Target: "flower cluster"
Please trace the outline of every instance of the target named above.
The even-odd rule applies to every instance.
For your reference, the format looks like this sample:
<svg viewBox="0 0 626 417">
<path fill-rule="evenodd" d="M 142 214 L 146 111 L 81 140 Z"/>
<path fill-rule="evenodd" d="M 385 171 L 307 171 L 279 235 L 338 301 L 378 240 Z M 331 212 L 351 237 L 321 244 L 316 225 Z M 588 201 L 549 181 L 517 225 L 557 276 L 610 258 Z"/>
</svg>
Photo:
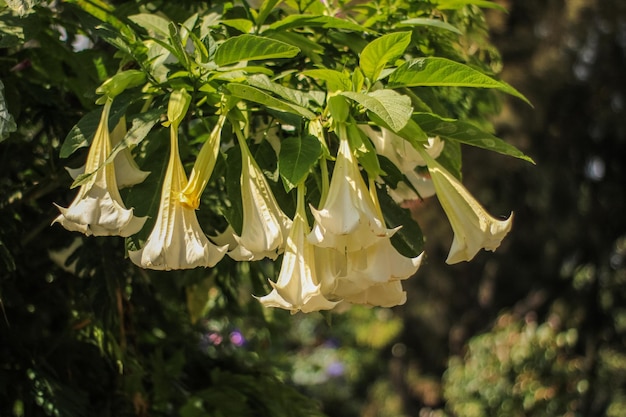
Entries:
<svg viewBox="0 0 626 417">
<path fill-rule="evenodd" d="M 240 261 L 276 260 L 282 254 L 282 264 L 276 281 L 269 280 L 271 292 L 257 298 L 264 306 L 286 309 L 293 313 L 329 310 L 341 303 L 388 307 L 404 304 L 407 298 L 401 282 L 416 274 L 425 254 L 402 255 L 391 240 L 402 226 L 388 227 L 379 199 L 379 193 L 387 193 L 398 202 L 437 195 L 454 231 L 454 238 L 447 262 L 470 261 L 480 249 L 495 250 L 511 228 L 512 216 L 505 220 L 492 218 L 454 176 L 438 161 L 446 142 L 438 137 L 420 141 L 410 141 L 387 128 L 356 123 L 342 99 L 329 100 L 331 119 L 326 125 L 316 118 L 308 123 L 315 149 L 324 149 L 314 162 L 322 176 L 318 200 L 307 193 L 307 171 L 292 186 L 296 194 L 296 209 L 292 219 L 286 215 L 273 193 L 269 180 L 253 156 L 245 133 L 249 126 L 235 105 L 223 106 L 210 134 L 200 150 L 188 180 L 179 152 L 179 127 L 188 115 L 192 98 L 184 88 L 171 92 L 164 126 L 169 128 L 170 145 L 169 157 L 161 186 L 158 211 L 153 224 L 125 207 L 117 188 L 137 184 L 149 175 L 139 169 L 127 147 L 115 153 L 112 148 L 126 137 L 126 122 L 123 117 L 111 132 L 108 127 L 113 97 L 105 96 L 100 123 L 92 141 L 77 196 L 67 209 L 59 207 L 61 214 L 54 220 L 69 230 L 97 236 L 112 235 L 127 237 L 139 233 L 146 223 L 152 224 L 139 249 L 129 251 L 130 261 L 143 268 L 167 270 L 213 267 L 225 256 Z M 226 231 L 211 239 L 204 233 L 196 214 L 218 159 L 225 125 L 230 127 L 236 139 L 228 146 L 238 146 L 241 157 L 241 170 L 239 179 L 241 222 L 239 233 L 230 225 Z M 383 170 L 369 172 L 359 160 L 364 149 L 374 151 L 394 164 L 405 178 L 393 188 L 384 185 Z M 332 174 L 328 175 L 327 160 L 334 160 Z"/>
</svg>

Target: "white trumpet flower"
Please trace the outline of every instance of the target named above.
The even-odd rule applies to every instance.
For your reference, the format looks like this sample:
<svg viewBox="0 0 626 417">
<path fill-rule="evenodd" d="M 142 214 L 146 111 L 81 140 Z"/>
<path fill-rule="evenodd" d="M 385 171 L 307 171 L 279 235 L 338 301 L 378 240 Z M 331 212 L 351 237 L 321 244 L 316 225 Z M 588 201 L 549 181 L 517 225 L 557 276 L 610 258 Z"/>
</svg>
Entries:
<svg viewBox="0 0 626 417">
<path fill-rule="evenodd" d="M 266 258 L 275 259 L 284 249 L 284 245 L 292 222 L 282 211 L 275 198 L 263 173 L 250 153 L 244 138 L 239 133 L 238 137 L 241 149 L 242 157 L 241 191 L 243 210 L 243 220 L 241 236 L 234 236 L 238 246 L 227 254 L 232 258 L 239 261 L 252 261 Z"/>
<path fill-rule="evenodd" d="M 450 222 L 454 232 L 454 239 L 446 263 L 451 264 L 471 260 L 482 248 L 493 252 L 500 246 L 501 242 L 512 228 L 513 213 L 505 220 L 499 220 L 491 216 L 458 180 L 436 161 L 424 153 L 423 155 L 428 165 L 428 169 L 432 178 L 438 198 Z"/>
<path fill-rule="evenodd" d="M 362 294 L 368 293 L 369 287 L 379 287 L 383 284 L 406 279 L 414 275 L 422 263 L 423 253 L 413 258 L 406 257 L 398 252 L 393 246 L 389 237 L 381 237 L 377 242 L 363 250 L 346 253 L 346 261 L 345 274 L 336 278 L 336 285 L 333 293 L 333 297 L 349 300 Z M 379 220 L 383 222 L 383 216 L 379 201 L 376 194 L 376 187 L 374 181 L 370 179 L 370 192 Z M 389 306 L 387 301 L 385 306 Z"/>
<path fill-rule="evenodd" d="M 348 140 L 345 136 L 345 126 L 339 126 L 340 134 L 340 143 L 336 161 L 326 199 L 320 210 L 311 209 L 316 222 L 308 239 L 317 246 L 334 248 L 343 253 L 363 249 L 377 242 L 380 237 L 389 237 L 398 229 L 387 229 L 384 223 L 376 214 L 376 209 L 368 191 L 366 184 L 361 176 L 356 158 L 352 154 Z"/>
<path fill-rule="evenodd" d="M 160 206 L 154 227 L 142 249 L 128 252 L 132 262 L 141 267 L 160 270 L 189 269 L 197 267 L 211 267 L 221 260 L 229 246 L 217 246 L 210 242 L 202 230 L 197 219 L 195 210 L 183 204 L 180 199 L 181 192 L 187 184 L 187 178 L 179 156 L 178 143 L 178 122 L 173 121 L 175 117 L 171 117 L 168 109 L 168 117 L 172 122 L 170 126 L 170 136 L 171 146 L 170 155 L 161 192 Z M 175 97 L 170 100 L 170 107 L 175 106 L 171 103 L 177 101 Z"/>
<path fill-rule="evenodd" d="M 146 218 L 133 216 L 133 208 L 127 210 L 120 196 L 113 163 L 104 163 L 111 152 L 112 147 L 108 123 L 112 100 L 108 99 L 104 104 L 102 115 L 88 154 L 85 168 L 85 172 L 93 174 L 86 182 L 80 186 L 78 194 L 67 209 L 57 206 L 61 213 L 52 223 L 59 223 L 68 230 L 81 232 L 87 235 L 104 236 L 119 236 L 126 237 L 137 233 L 144 225 Z"/>
<path fill-rule="evenodd" d="M 391 307 L 404 304 L 407 299 L 406 293 L 403 289 L 401 281 L 390 281 L 390 282 L 373 285 L 362 291 L 353 295 L 345 297 L 343 301 L 354 304 L 361 304 L 369 306 L 387 307 Z"/>
<path fill-rule="evenodd" d="M 337 303 L 328 300 L 322 293 L 322 287 L 317 276 L 315 259 L 315 248 L 305 237 L 310 232 L 305 210 L 303 185 L 299 185 L 298 190 L 298 201 L 296 213 L 288 236 L 284 255 L 278 279 L 276 283 L 269 281 L 273 289 L 269 294 L 258 299 L 265 307 L 276 307 L 290 310 L 292 314 L 301 311 L 306 313 L 315 311 L 332 309 Z"/>
</svg>

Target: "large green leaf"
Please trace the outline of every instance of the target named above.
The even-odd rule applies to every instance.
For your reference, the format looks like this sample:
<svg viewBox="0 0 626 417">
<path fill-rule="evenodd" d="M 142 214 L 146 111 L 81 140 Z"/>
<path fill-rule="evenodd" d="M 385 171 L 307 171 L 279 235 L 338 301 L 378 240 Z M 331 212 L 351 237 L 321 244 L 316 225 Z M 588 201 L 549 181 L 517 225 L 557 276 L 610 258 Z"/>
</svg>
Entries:
<svg viewBox="0 0 626 417">
<path fill-rule="evenodd" d="M 425 18 L 413 18 L 411 19 L 404 20 L 396 24 L 397 27 L 414 26 L 426 26 L 446 30 L 460 35 L 462 32 L 454 26 L 444 21 L 439 19 Z"/>
<path fill-rule="evenodd" d="M 352 83 L 349 76 L 339 71 L 328 69 L 315 69 L 304 71 L 300 74 L 315 79 L 325 81 L 329 92 L 338 91 L 349 91 L 352 87 Z"/>
<path fill-rule="evenodd" d="M 416 86 L 472 87 L 477 88 L 489 88 L 499 90 L 517 97 L 530 104 L 526 98 L 514 88 L 505 82 L 496 80 L 475 69 L 463 64 L 445 58 L 435 57 L 427 57 L 425 58 L 418 58 L 407 62 L 395 70 L 389 77 L 389 87 Z"/>
<path fill-rule="evenodd" d="M 233 83 L 226 85 L 226 88 L 233 96 L 260 104 L 272 109 L 290 113 L 294 113 L 309 119 L 313 119 L 317 116 L 312 112 L 305 108 L 282 100 L 274 97 L 262 90 L 248 85 Z"/>
<path fill-rule="evenodd" d="M 319 159 L 322 153 L 322 149 L 319 140 L 311 135 L 300 137 L 290 137 L 284 140 L 281 144 L 281 148 L 278 160 L 279 172 L 287 191 L 289 191 L 305 180 L 310 170 Z"/>
<path fill-rule="evenodd" d="M 411 116 L 412 112 L 411 101 L 409 97 L 400 94 L 392 90 L 383 89 L 374 91 L 366 94 L 353 92 L 342 92 L 341 94 L 355 101 L 360 104 L 365 108 L 375 114 L 387 124 L 393 131 L 398 131 L 406 125 Z"/>
<path fill-rule="evenodd" d="M 417 122 L 422 129 L 427 132 L 429 136 L 440 136 L 473 146 L 478 147 L 525 160 L 534 164 L 533 159 L 529 157 L 512 145 L 491 134 L 480 129 L 472 124 L 454 119 L 443 118 L 437 115 L 430 113 L 418 113 L 413 116 L 413 120 Z"/>
<path fill-rule="evenodd" d="M 273 93 L 282 98 L 302 107 L 307 107 L 311 101 L 315 102 L 321 105 L 323 104 L 318 97 L 308 92 L 285 87 L 279 84 L 272 82 L 269 77 L 263 74 L 256 74 L 249 77 L 248 80 L 249 84 L 255 87 L 263 89 Z"/>
<path fill-rule="evenodd" d="M 374 40 L 367 45 L 361 52 L 359 64 L 361 69 L 366 77 L 373 83 L 378 79 L 382 71 L 389 62 L 399 57 L 405 50 L 408 46 L 411 40 L 411 32 L 399 32 L 388 34 Z"/>
<path fill-rule="evenodd" d="M 260 60 L 280 58 L 290 58 L 295 56 L 300 52 L 299 48 L 277 40 L 269 38 L 246 34 L 228 39 L 218 47 L 214 58 L 216 65 L 223 66 L 234 64 L 243 61 Z"/>
<path fill-rule="evenodd" d="M 310 27 L 317 27 L 349 30 L 359 32 L 373 32 L 371 30 L 349 21 L 349 20 L 337 18 L 332 16 L 318 15 L 296 15 L 298 14 L 288 16 L 270 25 L 266 31 L 282 31 L 293 28 Z"/>
</svg>

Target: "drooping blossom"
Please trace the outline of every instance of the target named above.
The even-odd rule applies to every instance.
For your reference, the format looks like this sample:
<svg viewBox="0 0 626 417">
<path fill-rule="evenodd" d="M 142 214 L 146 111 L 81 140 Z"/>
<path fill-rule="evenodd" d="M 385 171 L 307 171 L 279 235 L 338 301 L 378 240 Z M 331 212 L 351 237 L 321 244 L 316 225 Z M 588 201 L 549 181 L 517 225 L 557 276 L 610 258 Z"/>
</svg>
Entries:
<svg viewBox="0 0 626 417">
<path fill-rule="evenodd" d="M 132 262 L 144 268 L 161 270 L 188 269 L 198 267 L 211 267 L 221 260 L 227 250 L 227 246 L 217 246 L 212 243 L 203 232 L 198 222 L 195 211 L 181 202 L 180 194 L 187 184 L 187 178 L 179 156 L 178 141 L 178 128 L 180 121 L 186 112 L 189 99 L 183 89 L 173 93 L 184 97 L 173 97 L 168 108 L 168 118 L 170 122 L 170 136 L 171 148 L 168 164 L 162 186 L 159 210 L 153 230 L 140 250 L 129 251 L 129 255 Z"/>
<path fill-rule="evenodd" d="M 252 156 L 244 138 L 240 136 L 242 132 L 237 132 L 242 156 L 241 189 L 243 212 L 243 220 L 241 236 L 234 235 L 237 246 L 227 254 L 232 258 L 239 261 L 252 261 L 266 258 L 275 259 L 284 249 L 285 242 L 292 222 L 281 209 L 276 200 L 263 173 Z"/>
<path fill-rule="evenodd" d="M 343 129 L 339 136 L 340 142 L 336 161 L 327 195 L 323 205 L 319 210 L 311 209 L 315 222 L 309 240 L 317 246 L 334 248 L 343 253 L 363 249 L 375 243 L 379 237 L 390 237 L 396 229 L 388 229 L 376 214 L 376 209 L 371 199 L 366 185 L 360 173 L 357 161 L 351 151 L 348 139 L 345 134 L 345 128 L 341 125 L 338 129 Z"/>
<path fill-rule="evenodd" d="M 52 223 L 59 223 L 68 230 L 81 232 L 87 235 L 104 236 L 110 236 L 115 235 L 125 237 L 135 234 L 143 227 L 146 217 L 135 217 L 132 209 L 126 209 L 119 193 L 114 164 L 110 163 L 104 163 L 111 152 L 112 146 L 108 123 L 112 100 L 108 99 L 104 105 L 100 121 L 93 140 L 89 150 L 85 167 L 85 172 L 91 175 L 87 181 L 80 186 L 78 194 L 68 208 L 58 207 L 61 213 Z"/>
<path fill-rule="evenodd" d="M 296 212 L 291 229 L 287 238 L 286 246 L 278 279 L 276 283 L 270 281 L 273 290 L 267 295 L 258 299 L 265 307 L 276 307 L 289 310 L 293 313 L 300 311 L 307 313 L 315 311 L 332 309 L 337 303 L 329 301 L 322 292 L 322 288 L 316 271 L 315 254 L 315 247 L 305 238 L 310 231 L 306 216 L 303 185 L 299 185 L 298 190 L 298 199 Z"/>
<path fill-rule="evenodd" d="M 501 242 L 512 228 L 513 213 L 506 220 L 499 220 L 491 216 L 458 180 L 436 161 L 424 152 L 422 155 L 428 164 L 428 169 L 434 184 L 438 198 L 450 222 L 454 232 L 454 239 L 446 263 L 451 264 L 471 260 L 482 248 L 493 252 L 500 246 Z"/>
<path fill-rule="evenodd" d="M 421 265 L 423 253 L 413 258 L 402 255 L 394 248 L 390 237 L 379 237 L 376 242 L 364 249 L 345 253 L 345 266 L 335 261 L 335 268 L 340 268 L 341 272 L 337 273 L 334 282 L 334 287 L 329 295 L 332 298 L 342 299 L 347 302 L 387 307 L 404 303 L 402 286 L 399 282 L 392 285 L 392 283 L 406 279 L 414 275 Z M 370 180 L 370 193 L 379 221 L 384 222 L 381 208 L 376 193 L 374 180 Z M 380 292 L 371 290 L 375 288 L 380 289 Z"/>
</svg>

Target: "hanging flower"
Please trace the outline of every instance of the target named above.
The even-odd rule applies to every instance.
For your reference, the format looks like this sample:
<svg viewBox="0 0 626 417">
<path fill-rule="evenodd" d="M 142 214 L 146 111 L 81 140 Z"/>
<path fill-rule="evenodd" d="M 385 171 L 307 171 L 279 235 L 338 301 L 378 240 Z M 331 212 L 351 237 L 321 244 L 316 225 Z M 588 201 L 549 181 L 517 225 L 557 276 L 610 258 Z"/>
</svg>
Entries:
<svg viewBox="0 0 626 417">
<path fill-rule="evenodd" d="M 346 261 L 343 274 L 339 274 L 335 280 L 335 287 L 332 291 L 332 297 L 355 303 L 367 294 L 372 294 L 366 297 L 369 301 L 364 304 L 377 305 L 388 307 L 391 299 L 400 300 L 399 294 L 394 298 L 386 298 L 382 304 L 376 304 L 375 294 L 370 291 L 371 287 L 388 289 L 397 287 L 385 285 L 392 282 L 406 279 L 414 275 L 422 263 L 423 253 L 414 258 L 406 257 L 398 252 L 394 247 L 389 237 L 380 237 L 375 243 L 365 249 L 346 253 Z M 383 216 L 379 201 L 376 194 L 376 187 L 374 181 L 370 179 L 370 193 L 379 221 L 383 222 Z"/>
<path fill-rule="evenodd" d="M 428 168 L 434 184 L 438 198 L 450 222 L 454 232 L 454 239 L 446 263 L 451 264 L 471 260 L 482 248 L 494 252 L 499 246 L 501 242 L 512 228 L 513 213 L 505 220 L 499 220 L 491 216 L 457 179 L 447 171 L 444 167 L 424 153 L 423 156 L 428 164 Z"/>
<path fill-rule="evenodd" d="M 366 184 L 361 176 L 357 162 L 351 151 L 348 140 L 345 135 L 345 127 L 339 126 L 340 133 L 339 137 L 340 143 L 336 161 L 327 196 L 321 210 L 311 209 L 316 222 L 308 239 L 317 246 L 334 248 L 342 252 L 349 252 L 366 248 L 376 242 L 378 238 L 391 236 L 398 229 L 387 229 L 383 221 L 377 217 L 375 208 L 368 191 Z"/>
<path fill-rule="evenodd" d="M 201 229 L 196 216 L 195 210 L 183 204 L 180 199 L 181 192 L 187 184 L 187 179 L 180 159 L 178 147 L 178 126 L 185 114 L 190 99 L 184 90 L 173 92 L 168 109 L 168 118 L 170 122 L 170 135 L 171 147 L 169 160 L 162 186 L 159 210 L 153 230 L 140 250 L 128 251 L 131 261 L 141 267 L 160 270 L 187 269 L 198 267 L 211 267 L 221 260 L 227 250 L 227 246 L 217 246 L 210 242 Z"/>
<path fill-rule="evenodd" d="M 263 173 L 253 158 L 241 133 L 237 132 L 242 155 L 241 191 L 243 210 L 243 220 L 241 236 L 234 236 L 238 246 L 227 254 L 232 258 L 239 261 L 252 261 L 266 258 L 275 259 L 284 249 L 284 245 L 291 226 L 291 221 L 282 211 L 275 198 Z"/>
<path fill-rule="evenodd" d="M 80 186 L 78 194 L 67 209 L 57 206 L 62 213 L 53 221 L 59 223 L 68 230 L 81 232 L 87 235 L 104 236 L 110 236 L 115 235 L 125 237 L 135 234 L 142 228 L 145 222 L 145 217 L 140 218 L 133 215 L 133 209 L 126 209 L 119 192 L 113 163 L 104 163 L 111 152 L 112 147 L 108 123 L 112 100 L 108 99 L 104 105 L 101 118 L 88 154 L 84 172 L 92 173 L 90 178 Z"/>
<path fill-rule="evenodd" d="M 316 273 L 315 254 L 315 247 L 305 238 L 309 231 L 309 226 L 306 216 L 304 200 L 304 185 L 298 185 L 298 200 L 296 212 L 291 229 L 287 238 L 285 251 L 278 279 L 276 283 L 269 281 L 273 289 L 268 295 L 258 298 L 265 307 L 276 307 L 290 310 L 293 314 L 299 311 L 308 312 L 331 309 L 338 303 L 329 301 L 322 293 L 322 288 Z"/>
</svg>

